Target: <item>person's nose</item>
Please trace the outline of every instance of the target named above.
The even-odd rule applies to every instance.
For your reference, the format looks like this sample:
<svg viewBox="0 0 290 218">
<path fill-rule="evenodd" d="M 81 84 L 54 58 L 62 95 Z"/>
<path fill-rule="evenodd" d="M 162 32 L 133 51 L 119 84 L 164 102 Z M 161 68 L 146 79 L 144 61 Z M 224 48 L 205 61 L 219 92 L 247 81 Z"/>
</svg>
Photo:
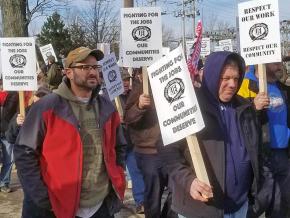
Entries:
<svg viewBox="0 0 290 218">
<path fill-rule="evenodd" d="M 228 82 L 228 86 L 232 88 L 235 88 L 237 86 L 237 82 L 235 78 L 231 78 Z"/>
</svg>

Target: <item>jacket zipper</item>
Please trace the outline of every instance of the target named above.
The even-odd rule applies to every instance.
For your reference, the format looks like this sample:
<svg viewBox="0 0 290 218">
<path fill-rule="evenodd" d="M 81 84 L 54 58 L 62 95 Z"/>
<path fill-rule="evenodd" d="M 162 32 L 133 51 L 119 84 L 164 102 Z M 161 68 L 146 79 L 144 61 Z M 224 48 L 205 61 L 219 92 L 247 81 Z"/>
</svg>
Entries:
<svg viewBox="0 0 290 218">
<path fill-rule="evenodd" d="M 74 216 L 76 215 L 78 208 L 79 210 L 79 205 L 77 205 L 78 200 L 77 200 L 80 187 L 81 176 L 80 175 L 80 164 L 81 154 L 79 154 L 78 165 L 78 181 L 76 193 L 75 205 L 74 212 Z M 78 122 L 77 126 L 79 134 L 80 134 L 80 123 Z"/>
</svg>

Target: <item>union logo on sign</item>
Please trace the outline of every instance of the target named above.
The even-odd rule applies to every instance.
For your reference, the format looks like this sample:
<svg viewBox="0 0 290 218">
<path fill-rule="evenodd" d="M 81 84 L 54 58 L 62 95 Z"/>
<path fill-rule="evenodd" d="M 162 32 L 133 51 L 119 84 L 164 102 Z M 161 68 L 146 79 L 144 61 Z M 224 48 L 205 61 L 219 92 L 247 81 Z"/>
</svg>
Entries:
<svg viewBox="0 0 290 218">
<path fill-rule="evenodd" d="M 111 70 L 108 74 L 108 79 L 110 83 L 114 82 L 117 78 L 117 74 L 115 70 Z"/>
<path fill-rule="evenodd" d="M 184 93 L 185 89 L 185 86 L 182 80 L 183 79 L 178 78 L 172 79 L 174 80 L 169 81 L 164 90 L 164 96 L 166 99 L 170 104 L 177 100 L 181 98 Z"/>
<path fill-rule="evenodd" d="M 139 27 L 135 27 L 132 31 L 132 36 L 135 41 L 145 41 L 150 38 L 151 38 L 151 29 L 149 27 L 145 26 L 137 26 Z"/>
<path fill-rule="evenodd" d="M 269 31 L 268 26 L 267 24 L 263 23 L 258 23 L 254 25 L 250 28 L 249 33 L 250 38 L 254 41 L 259 40 L 264 40 L 267 36 Z"/>
<path fill-rule="evenodd" d="M 9 61 L 11 66 L 14 68 L 22 68 L 26 65 L 27 61 L 25 56 L 20 54 L 14 54 L 14 55 L 10 57 Z"/>
</svg>

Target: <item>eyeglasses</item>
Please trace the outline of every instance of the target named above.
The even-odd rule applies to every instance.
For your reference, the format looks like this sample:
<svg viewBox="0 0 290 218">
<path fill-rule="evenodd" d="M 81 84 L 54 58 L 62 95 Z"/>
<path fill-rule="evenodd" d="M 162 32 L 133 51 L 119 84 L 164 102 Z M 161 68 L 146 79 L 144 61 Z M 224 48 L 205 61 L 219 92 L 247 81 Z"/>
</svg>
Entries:
<svg viewBox="0 0 290 218">
<path fill-rule="evenodd" d="M 76 66 L 69 67 L 71 68 L 82 69 L 80 70 L 85 71 L 87 72 L 92 70 L 96 70 L 100 71 L 102 68 L 102 66 L 100 65 L 80 65 Z"/>
<path fill-rule="evenodd" d="M 238 82 L 240 78 L 238 77 L 221 77 L 220 80 L 224 82 L 228 82 L 232 79 L 235 81 L 233 82 Z"/>
</svg>

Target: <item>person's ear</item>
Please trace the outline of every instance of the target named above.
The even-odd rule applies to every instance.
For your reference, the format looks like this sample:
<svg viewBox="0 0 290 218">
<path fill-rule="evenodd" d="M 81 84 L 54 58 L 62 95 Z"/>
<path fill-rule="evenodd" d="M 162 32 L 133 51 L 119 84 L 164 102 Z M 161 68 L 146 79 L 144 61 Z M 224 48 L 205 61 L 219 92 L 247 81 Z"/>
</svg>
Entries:
<svg viewBox="0 0 290 218">
<path fill-rule="evenodd" d="M 65 68 L 65 73 L 67 77 L 69 80 L 73 80 L 73 69 L 69 68 L 67 68 L 66 70 Z"/>
</svg>

